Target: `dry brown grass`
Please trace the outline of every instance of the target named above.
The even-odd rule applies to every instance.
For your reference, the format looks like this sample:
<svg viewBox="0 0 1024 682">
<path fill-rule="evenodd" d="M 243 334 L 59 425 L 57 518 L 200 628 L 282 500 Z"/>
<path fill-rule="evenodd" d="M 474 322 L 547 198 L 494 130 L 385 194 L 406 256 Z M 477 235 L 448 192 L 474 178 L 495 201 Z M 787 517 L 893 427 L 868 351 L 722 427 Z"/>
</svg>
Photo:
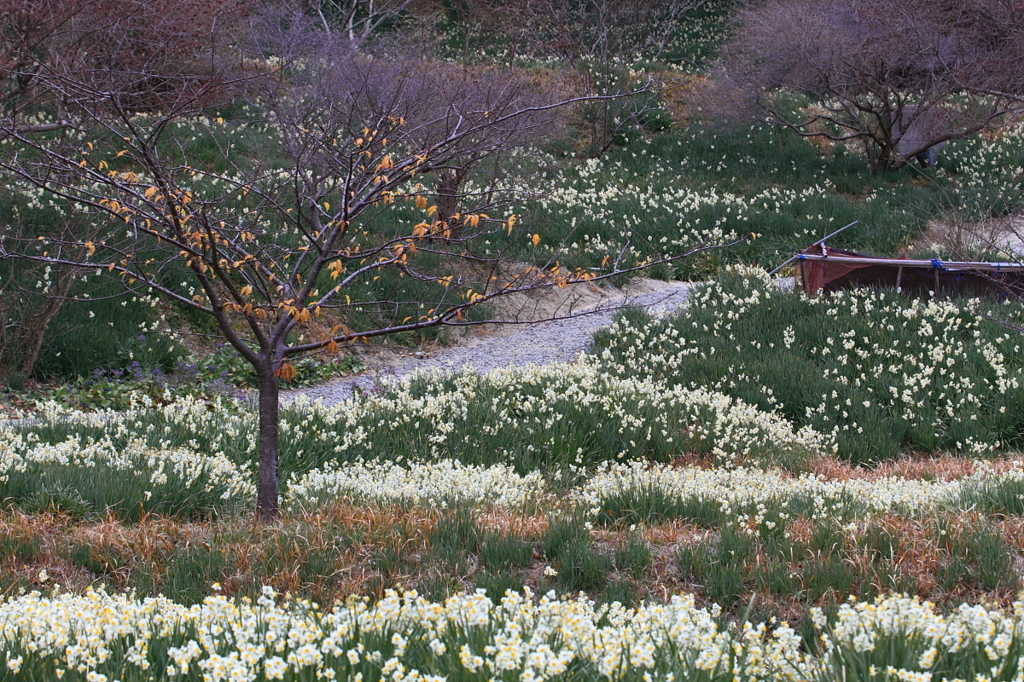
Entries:
<svg viewBox="0 0 1024 682">
<path fill-rule="evenodd" d="M 831 457 L 820 456 L 812 459 L 809 465 L 810 472 L 821 478 L 828 480 L 876 480 L 889 477 L 899 477 L 911 480 L 955 480 L 972 475 L 976 470 L 978 462 L 957 455 L 944 454 L 932 456 L 908 456 L 895 460 L 883 462 L 870 468 L 855 466 Z M 1019 456 L 986 460 L 996 472 L 1007 471 L 1020 460 Z"/>
<path fill-rule="evenodd" d="M 0 511 L 0 540 L 8 550 L 0 563 L 0 585 L 6 593 L 45 587 L 38 574 L 43 569 L 65 589 L 80 591 L 103 582 L 116 591 L 138 587 L 142 578 L 156 579 L 156 589 L 171 559 L 190 549 L 217 547 L 229 560 L 221 576 L 196 576 L 196 580 L 219 580 L 226 596 L 252 596 L 264 582 L 277 590 L 328 603 L 353 595 L 380 596 L 387 587 L 463 589 L 474 589 L 480 559 L 468 551 L 458 563 L 440 562 L 431 547 L 431 536 L 448 511 L 424 507 L 338 504 L 315 513 L 289 515 L 273 526 L 254 526 L 248 518 L 189 524 L 154 516 L 130 526 L 111 518 L 86 522 L 55 514 L 30 515 Z M 854 577 L 854 590 L 860 594 L 883 592 L 911 584 L 915 593 L 945 606 L 963 601 L 1007 604 L 1014 598 L 1011 587 L 985 592 L 976 581 L 959 582 L 944 592 L 938 575 L 961 540 L 985 527 L 997 529 L 1007 547 L 1024 547 L 1024 518 L 992 519 L 974 512 L 943 516 L 941 536 L 937 517 L 916 519 L 890 514 L 845 524 L 833 546 L 809 550 L 820 521 L 801 517 L 790 521 L 787 530 L 794 552 L 772 555 L 754 538 L 754 553 L 745 561 L 746 589 L 737 603 L 741 609 L 760 588 L 759 573 L 781 565 L 796 580 L 793 594 L 757 594 L 757 611 L 792 620 L 803 618 L 810 604 L 804 574 L 807 561 L 838 559 Z M 709 605 L 699 581 L 679 574 L 675 559 L 681 547 L 718 543 L 719 532 L 679 520 L 657 524 L 593 529 L 593 551 L 612 555 L 637 533 L 650 545 L 651 561 L 641 573 L 620 566 L 609 575 L 611 582 L 630 582 L 639 598 L 663 601 L 680 592 L 696 592 L 700 604 Z M 890 475 L 951 477 L 969 474 L 973 468 L 950 457 L 895 462 L 869 471 L 826 460 L 816 462 L 816 473 L 836 478 L 871 477 Z M 511 534 L 539 547 L 547 530 L 547 518 L 540 514 L 510 513 L 494 508 L 478 511 L 475 521 L 481 530 Z M 551 562 L 535 548 L 531 564 L 520 574 L 526 586 L 546 591 L 552 582 L 542 575 Z M 86 567 L 73 549 L 88 547 L 92 570 Z M 896 546 L 891 561 L 885 554 L 885 536 L 893 538 Z M 379 563 L 382 552 L 398 558 L 389 568 Z M 872 532 L 882 544 L 864 541 Z M 1018 559 L 1014 568 L 1020 575 L 1024 563 Z"/>
<path fill-rule="evenodd" d="M 481 514 L 477 518 L 478 523 L 482 528 L 507 534 L 512 534 L 522 537 L 540 537 L 546 532 L 548 525 L 548 518 L 542 515 L 527 515 L 496 509 L 490 509 Z"/>
<path fill-rule="evenodd" d="M 685 125 L 698 114 L 699 97 L 694 96 L 699 94 L 702 89 L 707 87 L 708 78 L 700 75 L 682 74 L 672 71 L 662 71 L 651 74 L 653 79 L 658 83 L 658 91 L 674 125 Z"/>
</svg>

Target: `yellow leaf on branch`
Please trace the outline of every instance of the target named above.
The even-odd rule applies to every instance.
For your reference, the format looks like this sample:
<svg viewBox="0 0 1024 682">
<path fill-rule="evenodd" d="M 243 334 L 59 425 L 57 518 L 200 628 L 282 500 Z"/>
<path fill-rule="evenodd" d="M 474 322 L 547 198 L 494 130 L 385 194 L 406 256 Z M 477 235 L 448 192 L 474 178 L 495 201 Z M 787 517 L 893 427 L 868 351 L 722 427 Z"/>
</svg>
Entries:
<svg viewBox="0 0 1024 682">
<path fill-rule="evenodd" d="M 291 382 L 297 377 L 297 371 L 291 363 L 287 362 L 283 362 L 279 368 L 275 372 L 275 376 L 279 377 L 282 381 Z"/>
</svg>

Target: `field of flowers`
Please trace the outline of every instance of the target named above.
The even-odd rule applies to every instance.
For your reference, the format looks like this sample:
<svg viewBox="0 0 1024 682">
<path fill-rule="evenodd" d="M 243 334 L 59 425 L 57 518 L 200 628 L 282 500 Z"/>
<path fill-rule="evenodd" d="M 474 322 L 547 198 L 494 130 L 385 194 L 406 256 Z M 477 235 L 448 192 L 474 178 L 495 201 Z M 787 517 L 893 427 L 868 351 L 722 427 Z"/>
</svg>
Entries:
<svg viewBox="0 0 1024 682">
<path fill-rule="evenodd" d="M 1024 166 L 1023 123 L 1010 127 L 991 140 L 967 139 L 950 144 L 937 168 L 928 172 L 928 183 L 913 183 L 905 176 L 870 176 L 854 149 L 838 145 L 824 154 L 815 146 L 784 131 L 759 126 L 714 130 L 695 124 L 670 133 L 635 140 L 601 158 L 586 160 L 552 171 L 543 178 L 543 186 L 554 188 L 538 201 L 517 208 L 526 218 L 544 225 L 545 243 L 554 244 L 565 238 L 598 268 L 604 255 L 626 246 L 637 261 L 657 253 L 672 253 L 708 236 L 758 235 L 739 247 L 679 263 L 673 271 L 656 271 L 655 275 L 699 279 L 716 276 L 728 262 L 754 264 L 770 269 L 832 230 L 858 219 L 862 223 L 835 239 L 833 245 L 879 255 L 895 254 L 908 247 L 932 221 L 954 217 L 967 222 L 999 217 L 1021 202 L 1020 177 Z M 947 258 L 953 255 L 947 250 L 937 255 Z"/>
<path fill-rule="evenodd" d="M 1016 602 L 1006 611 L 964 606 L 947 617 L 938 615 L 931 604 L 907 597 L 887 597 L 867 603 L 845 602 L 830 621 L 818 610 L 812 614 L 820 636 L 811 655 L 801 647 L 801 639 L 787 623 L 722 624 L 717 609 L 698 608 L 691 597 L 673 597 L 668 603 L 627 609 L 618 605 L 598 606 L 583 597 L 571 601 L 510 592 L 496 602 L 479 592 L 432 603 L 413 592 L 390 593 L 372 606 L 356 598 L 325 611 L 307 601 L 280 600 L 270 587 L 253 604 L 214 596 L 190 608 L 160 598 L 141 600 L 92 590 L 81 596 L 33 593 L 0 604 L 0 636 L 4 639 L 2 679 L 169 680 L 234 680 L 317 679 L 422 681 L 457 680 L 800 680 L 881 679 L 904 680 L 1015 680 L 1024 672 L 1024 604 Z"/>
<path fill-rule="evenodd" d="M 813 607 L 834 616 L 849 594 L 870 600 L 898 590 L 930 599 L 944 611 L 964 601 L 1009 605 L 1019 585 L 1017 548 L 1024 543 L 1024 464 L 1004 455 L 1018 441 L 1021 352 L 1013 336 L 970 310 L 947 302 L 915 302 L 874 291 L 815 300 L 776 288 L 760 270 L 737 268 L 695 292 L 692 306 L 673 319 L 653 319 L 631 310 L 597 340 L 596 353 L 569 366 L 411 376 L 382 393 L 332 407 L 300 402 L 282 412 L 283 522 L 277 529 L 252 528 L 245 518 L 252 503 L 257 424 L 250 406 L 235 399 L 137 395 L 130 410 L 83 412 L 54 402 L 41 406 L 33 422 L 0 427 L 0 494 L 9 506 L 0 526 L 0 580 L 7 595 L 45 586 L 40 571 L 76 594 L 100 585 L 145 596 L 163 595 L 185 609 L 211 596 L 256 600 L 264 585 L 325 605 L 354 594 L 382 598 L 388 589 L 415 588 L 432 601 L 482 588 L 493 597 L 526 588 L 565 596 L 583 591 L 600 604 L 664 603 L 673 593 L 693 593 L 703 608 L 721 608 L 727 620 L 787 618 L 805 640 L 815 641 Z M 905 435 L 883 441 L 862 435 L 868 432 Z"/>
<path fill-rule="evenodd" d="M 262 680 L 593 682 L 854 682 L 1024 681 L 1024 347 L 1019 333 L 990 319 L 1024 320 L 1019 306 L 980 301 L 908 300 L 895 292 L 861 291 L 813 299 L 781 288 L 764 272 L 836 227 L 860 220 L 833 244 L 881 255 L 903 254 L 939 222 L 971 225 L 1019 210 L 1024 162 L 1024 121 L 993 135 L 952 141 L 934 167 L 871 175 L 855 145 L 815 143 L 764 126 L 709 123 L 681 93 L 701 85 L 685 73 L 711 59 L 727 28 L 732 0 L 713 0 L 700 7 L 654 69 L 669 76 L 650 124 L 620 129 L 609 153 L 585 159 L 581 140 L 547 140 L 538 148 L 508 150 L 498 161 L 519 172 L 494 202 L 535 240 L 497 232 L 482 253 L 548 258 L 599 273 L 616 254 L 627 267 L 709 242 L 744 241 L 651 271 L 651 277 L 698 279 L 688 309 L 666 319 L 627 309 L 573 365 L 418 375 L 337 406 L 295 401 L 281 413 L 281 517 L 275 524 L 252 524 L 258 417 L 236 388 L 251 385 L 248 368 L 227 350 L 186 351 L 179 328 L 201 337 L 212 329 L 143 295 L 117 300 L 120 285 L 101 270 L 80 280 L 93 300 L 63 308 L 42 351 L 35 377 L 70 380 L 22 420 L 0 421 L 0 680 L 79 680 L 93 682 Z M 242 105 L 175 124 L 180 154 L 208 170 L 194 178 L 196 197 L 217 196 L 250 163 L 273 168 L 282 131 Z M 354 228 L 406 235 L 433 197 L 430 176 L 407 196 Z M 62 208 L 32 189 L 0 199 L 0 220 L 20 221 L 44 234 Z M 429 300 L 446 285 L 385 276 L 350 293 L 401 292 L 397 319 L 423 314 L 415 299 Z M 324 363 L 304 358 L 297 381 L 310 382 L 359 368 L 353 358 Z M 539 70 L 558 68 L 502 43 L 476 56 Z M 493 186 L 469 176 L 460 192 L 492 198 Z M 344 323 L 364 327 L 377 312 L 354 308 Z M 392 338 L 398 344 L 421 345 L 438 339 L 425 333 Z M 255 200 L 244 192 L 233 200 L 246 212 Z M 15 282 L 18 273 L 0 261 L 0 277 Z M 455 39 L 464 51 L 480 36 Z"/>
<path fill-rule="evenodd" d="M 740 262 L 771 268 L 833 229 L 858 219 L 861 223 L 834 239 L 834 245 L 882 255 L 900 254 L 935 221 L 955 220 L 968 223 L 1005 215 L 1020 199 L 1020 169 L 1024 166 L 1023 123 L 1008 128 L 995 138 L 955 140 L 944 152 L 936 169 L 871 176 L 855 149 L 839 145 L 824 151 L 800 138 L 766 127 L 710 128 L 696 120 L 656 134 L 638 135 L 598 159 L 578 159 L 571 153 L 522 149 L 509 153 L 509 161 L 527 178 L 512 182 L 499 198 L 503 211 L 516 214 L 527 231 L 539 235 L 538 245 L 496 234 L 488 248 L 511 257 L 540 255 L 599 272 L 621 251 L 625 266 L 640 263 L 660 255 L 676 253 L 700 243 L 750 237 L 729 251 L 713 251 L 651 271 L 652 277 L 702 279 L 715 278 L 727 264 Z M 195 319 L 160 319 L 167 312 L 143 300 L 105 300 L 119 285 L 104 286 L 102 274 L 81 285 L 93 293 L 96 302 L 67 306 L 59 315 L 39 361 L 38 377 L 68 379 L 90 377 L 95 370 L 121 371 L 140 361 L 144 369 L 173 370 L 187 355 L 182 347 L 147 331 L 197 323 Z M 218 120 L 202 118 L 179 125 L 188 155 L 216 165 L 219 150 L 230 146 L 243 155 L 261 147 L 274 148 L 280 133 L 242 108 Z M 402 234 L 423 217 L 414 204 L 399 202 L 374 218 L 374 231 Z M 54 208 L 31 197 L 24 205 L 15 202 L 2 208 L 11 219 L 44 226 L 52 222 Z M 211 382 L 224 370 L 237 379 L 237 367 L 224 357 L 218 367 L 202 366 L 204 377 Z M 222 190 L 214 180 L 198 178 L 194 189 L 198 196 Z M 406 290 L 408 299 L 432 300 L 436 286 L 426 282 L 422 291 Z M 349 325 L 369 325 L 368 311 L 354 311 Z M 466 194 L 491 191 L 467 179 Z M 384 279 L 374 285 L 389 288 L 414 284 Z M 421 343 L 435 338 L 429 334 L 401 339 L 405 343 Z M 430 200 L 429 188 L 406 188 Z M 410 305 L 401 316 L 423 313 Z M 370 293 L 360 289 L 353 298 Z"/>
<path fill-rule="evenodd" d="M 1019 442 L 1022 356 L 1017 337 L 978 314 L 986 304 L 909 300 L 876 291 L 819 299 L 781 290 L 758 269 L 734 268 L 695 291 L 690 308 L 667 320 L 628 310 L 574 365 L 411 376 L 382 392 L 332 407 L 298 402 L 282 412 L 283 520 L 273 527 L 251 525 L 256 427 L 252 406 L 236 399 L 136 393 L 128 410 L 82 411 L 54 402 L 42 405 L 31 421 L 0 425 L 0 590 L 0 679 L 631 679 L 1017 679 L 1022 672 L 1019 548 L 1024 545 L 1024 462 L 1009 454 Z"/>
<path fill-rule="evenodd" d="M 870 462 L 893 457 L 902 451 L 955 451 L 977 455 L 1020 446 L 1023 356 L 1020 335 L 980 317 L 982 303 L 906 299 L 894 291 L 855 291 L 817 298 L 794 296 L 772 285 L 762 270 L 737 268 L 716 282 L 697 289 L 688 310 L 673 320 L 653 320 L 637 314 L 603 333 L 599 341 L 604 369 L 617 376 L 648 377 L 675 385 L 709 387 L 835 438 L 841 459 Z M 1015 306 L 1001 305 L 994 310 L 997 317 L 1017 315 Z"/>
</svg>

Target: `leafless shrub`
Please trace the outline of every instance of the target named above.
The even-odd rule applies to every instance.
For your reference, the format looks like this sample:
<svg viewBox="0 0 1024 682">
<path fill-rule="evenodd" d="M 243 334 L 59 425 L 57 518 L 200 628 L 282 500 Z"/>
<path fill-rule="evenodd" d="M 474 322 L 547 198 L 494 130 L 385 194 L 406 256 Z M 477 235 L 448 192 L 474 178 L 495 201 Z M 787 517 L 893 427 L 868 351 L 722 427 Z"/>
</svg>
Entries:
<svg viewBox="0 0 1024 682">
<path fill-rule="evenodd" d="M 518 56 L 554 60 L 569 67 L 576 76 L 577 93 L 583 95 L 613 95 L 642 90 L 633 96 L 597 100 L 578 108 L 577 114 L 588 137 L 587 153 L 592 156 L 602 155 L 627 131 L 650 125 L 660 107 L 655 82 L 646 75 L 634 72 L 632 68 L 638 60 L 659 61 L 689 11 L 701 4 L 704 0 L 678 0 L 671 2 L 655 0 L 637 0 L 630 2 L 615 0 L 515 0 L 511 2 L 481 2 L 473 5 L 480 26 L 509 46 L 513 60 Z"/>
<path fill-rule="evenodd" d="M 942 143 L 1002 125 L 1008 114 L 1021 109 L 1024 92 L 1024 62 L 1019 57 L 1024 36 L 1024 5 L 1018 0 L 969 0 L 962 2 L 931 2 L 927 0 L 774 0 L 749 6 L 740 13 L 740 29 L 725 50 L 718 72 L 720 86 L 759 112 L 764 119 L 803 135 L 838 140 L 860 140 L 873 170 L 901 166 Z M 792 93 L 808 93 L 818 106 L 806 111 L 794 106 Z"/>
</svg>

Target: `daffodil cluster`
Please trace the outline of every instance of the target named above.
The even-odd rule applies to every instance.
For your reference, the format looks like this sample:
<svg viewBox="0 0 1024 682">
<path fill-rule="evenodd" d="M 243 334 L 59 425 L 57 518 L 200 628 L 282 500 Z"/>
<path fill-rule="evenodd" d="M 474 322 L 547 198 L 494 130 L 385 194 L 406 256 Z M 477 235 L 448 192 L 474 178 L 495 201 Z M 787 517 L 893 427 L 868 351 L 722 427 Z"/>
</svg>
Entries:
<svg viewBox="0 0 1024 682">
<path fill-rule="evenodd" d="M 1024 488 L 1024 462 L 1015 461 L 1006 469 L 998 472 L 986 462 L 977 462 L 975 472 L 964 478 L 925 480 L 894 477 L 827 479 L 811 474 L 792 475 L 782 471 L 752 468 L 714 469 L 633 463 L 615 463 L 601 467 L 571 494 L 572 499 L 596 514 L 607 508 L 609 500 L 623 498 L 637 500 L 653 497 L 681 507 L 692 503 L 716 506 L 725 517 L 758 525 L 763 522 L 766 508 L 799 509 L 800 513 L 817 520 L 841 520 L 889 513 L 911 517 L 965 506 L 976 507 L 975 501 L 986 492 L 1010 484 Z"/>
<path fill-rule="evenodd" d="M 285 680 L 318 679 L 404 681 L 594 679 L 617 680 L 680 679 L 760 679 L 788 674 L 782 666 L 806 666 L 793 630 L 783 626 L 770 633 L 765 626 L 723 627 L 717 609 L 697 608 L 692 594 L 673 597 L 668 603 L 628 609 L 616 604 L 600 607 L 585 598 L 561 600 L 550 594 L 537 599 L 528 589 L 521 593 L 508 592 L 496 603 L 480 590 L 433 604 L 413 592 L 388 594 L 374 605 L 356 597 L 327 610 L 305 601 L 278 601 L 269 587 L 255 604 L 216 596 L 189 608 L 160 597 L 142 600 L 93 590 L 83 595 L 59 594 L 47 598 L 35 592 L 0 604 L 0 666 L 31 678 L 87 680 Z"/>
<path fill-rule="evenodd" d="M 721 280 L 696 289 L 689 307 L 672 320 L 654 319 L 644 322 L 621 321 L 601 336 L 603 368 L 617 376 L 649 376 L 663 381 L 723 392 L 787 417 L 797 426 L 807 426 L 836 440 L 840 455 L 854 460 L 893 457 L 905 445 L 924 450 L 946 449 L 980 455 L 1001 447 L 1020 433 L 1011 408 L 1024 394 L 1022 346 L 1019 339 L 962 305 L 944 299 L 910 300 L 893 291 L 860 290 L 810 297 L 783 291 L 772 283 L 762 269 L 731 268 Z"/>
<path fill-rule="evenodd" d="M 0 497 L 17 502 L 34 500 L 69 511 L 68 504 L 102 512 L 106 509 L 134 516 L 145 511 L 191 516 L 204 515 L 248 501 L 254 492 L 251 474 L 247 467 L 237 465 L 221 454 L 208 454 L 182 447 L 153 447 L 136 437 L 120 440 L 108 435 L 92 438 L 71 433 L 62 441 L 52 444 L 41 440 L 37 433 L 20 431 L 10 425 L 0 428 Z M 94 420 L 98 417 L 81 415 L 82 421 Z"/>
<path fill-rule="evenodd" d="M 448 503 L 491 504 L 507 508 L 522 508 L 526 502 L 543 495 L 546 485 L 540 472 L 535 471 L 521 477 L 508 466 L 499 464 L 488 467 L 466 466 L 455 460 L 443 460 L 435 463 L 414 463 L 404 467 L 396 464 L 374 462 L 345 465 L 328 465 L 295 478 L 287 483 L 287 501 L 290 506 L 307 509 L 324 507 L 340 499 L 382 502 L 410 502 L 415 504 L 444 505 Z"/>
<path fill-rule="evenodd" d="M 481 376 L 468 369 L 459 374 L 411 375 L 382 394 L 334 405 L 297 401 L 281 413 L 281 464 L 284 475 L 308 473 L 324 487 L 327 473 L 344 464 L 395 463 L 407 467 L 412 464 L 450 460 L 477 467 L 510 466 L 522 477 L 542 467 L 588 467 L 605 460 L 668 460 L 691 451 L 712 456 L 722 465 L 750 462 L 798 462 L 834 448 L 831 438 L 807 428 L 795 429 L 787 420 L 715 391 L 674 386 L 650 379 L 608 376 L 594 359 L 583 359 L 573 365 L 532 366 L 495 370 Z M 123 412 L 81 413 L 51 402 L 43 406 L 38 423 L 50 431 L 58 427 L 70 435 L 83 428 L 118 442 L 140 441 L 157 450 L 183 449 L 238 466 L 256 460 L 258 415 L 245 405 L 219 398 L 206 402 L 184 397 L 160 406 L 143 399 Z"/>
<path fill-rule="evenodd" d="M 83 595 L 31 593 L 0 603 L 0 676 L 21 675 L 20 679 L 113 680 L 289 680 L 326 679 L 376 681 L 504 680 L 538 682 L 542 680 L 751 680 L 889 679 L 907 682 L 935 680 L 1021 679 L 1024 606 L 1018 601 L 1009 612 L 965 604 L 946 616 L 938 614 L 930 603 L 899 595 L 882 595 L 872 603 L 844 603 L 830 622 L 819 610 L 812 614 L 821 636 L 816 655 L 808 654 L 801 639 L 786 622 L 726 624 L 717 607 L 698 609 L 692 595 L 675 595 L 667 603 L 625 608 L 617 603 L 599 606 L 585 598 L 567 599 L 508 591 L 495 603 L 482 590 L 431 603 L 412 591 L 400 595 L 390 590 L 377 604 L 354 597 L 327 610 L 307 601 L 280 598 L 268 587 L 255 603 L 215 596 L 189 608 L 160 597 L 141 600 L 92 589 Z"/>
</svg>

